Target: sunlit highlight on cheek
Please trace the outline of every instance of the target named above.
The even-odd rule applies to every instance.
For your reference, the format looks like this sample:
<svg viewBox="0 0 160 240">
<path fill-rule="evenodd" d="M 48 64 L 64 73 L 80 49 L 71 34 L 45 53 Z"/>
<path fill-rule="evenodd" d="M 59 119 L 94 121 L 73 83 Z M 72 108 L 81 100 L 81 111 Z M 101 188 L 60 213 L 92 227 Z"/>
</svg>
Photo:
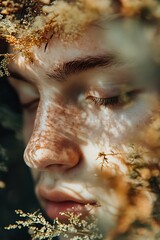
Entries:
<svg viewBox="0 0 160 240">
<path fill-rule="evenodd" d="M 157 110 L 157 102 L 156 95 L 154 98 L 154 94 L 150 95 L 146 94 L 146 96 L 140 97 L 137 101 L 132 103 L 128 106 L 114 111 L 103 107 L 100 108 L 100 111 L 96 110 L 96 114 L 95 115 L 91 112 L 86 121 L 86 125 L 91 132 L 91 138 L 97 140 L 99 136 L 99 141 L 108 141 L 113 144 L 120 143 L 118 144 L 128 141 L 132 141 L 135 137 L 137 138 L 139 134 L 139 130 L 144 131 L 145 127 L 151 120 L 151 118 Z M 135 135 L 136 131 L 138 133 Z M 90 130 L 94 129 L 94 131 Z"/>
</svg>

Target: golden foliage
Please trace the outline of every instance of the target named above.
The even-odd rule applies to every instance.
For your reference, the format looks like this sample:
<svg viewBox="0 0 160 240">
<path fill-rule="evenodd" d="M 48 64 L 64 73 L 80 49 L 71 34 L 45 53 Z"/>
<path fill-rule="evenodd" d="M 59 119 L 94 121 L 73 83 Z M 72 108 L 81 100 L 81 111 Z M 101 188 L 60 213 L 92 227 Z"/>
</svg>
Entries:
<svg viewBox="0 0 160 240">
<path fill-rule="evenodd" d="M 91 218 L 81 219 L 81 214 L 75 214 L 72 212 L 61 213 L 61 215 L 65 215 L 68 219 L 68 223 L 61 223 L 57 218 L 52 224 L 47 221 L 39 211 L 37 211 L 33 213 L 25 213 L 21 210 L 16 210 L 16 212 L 20 217 L 25 218 L 26 218 L 26 220 L 22 220 L 16 221 L 16 224 L 6 227 L 8 230 L 17 228 L 21 229 L 23 227 L 27 227 L 29 230 L 30 235 L 31 233 L 32 240 L 41 239 L 45 239 L 52 240 L 53 238 L 54 237 L 62 235 L 67 238 L 71 240 L 84 240 L 82 239 L 91 240 L 102 239 L 102 235 L 98 233 L 98 230 L 96 220 L 93 216 L 89 216 Z"/>
</svg>

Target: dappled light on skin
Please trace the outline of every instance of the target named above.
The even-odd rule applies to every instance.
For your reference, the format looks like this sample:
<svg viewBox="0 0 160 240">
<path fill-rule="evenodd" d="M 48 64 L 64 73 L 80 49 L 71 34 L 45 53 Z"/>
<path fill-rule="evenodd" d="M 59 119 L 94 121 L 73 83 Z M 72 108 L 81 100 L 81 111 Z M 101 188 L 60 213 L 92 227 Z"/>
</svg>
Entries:
<svg viewBox="0 0 160 240">
<path fill-rule="evenodd" d="M 145 174 L 147 168 L 151 179 L 154 173 L 153 169 L 159 169 L 158 140 L 159 132 L 157 131 L 159 124 L 159 97 L 158 92 L 154 87 L 150 88 L 146 87 L 143 82 L 137 84 L 136 79 L 129 78 L 126 80 L 113 77 L 116 66 L 107 71 L 104 66 L 93 69 L 89 69 L 84 72 L 70 75 L 63 81 L 56 81 L 49 76 L 49 79 L 45 75 L 45 70 L 57 63 L 61 59 L 53 59 L 53 64 L 51 61 L 54 50 L 45 62 L 45 56 L 42 50 L 39 54 L 40 60 L 35 65 L 29 64 L 23 65 L 23 73 L 21 70 L 20 63 L 17 59 L 18 64 L 13 63 L 10 67 L 12 82 L 20 80 L 13 79 L 16 75 L 11 73 L 17 71 L 31 79 L 31 84 L 36 88 L 39 95 L 37 100 L 37 95 L 29 100 L 31 106 L 24 107 L 24 136 L 27 145 L 24 156 L 27 165 L 31 167 L 36 186 L 36 194 L 42 206 L 51 218 L 57 216 L 58 209 L 64 209 L 67 207 L 61 204 L 57 206 L 57 201 L 66 200 L 68 205 L 73 201 L 87 201 L 93 205 L 90 213 L 96 216 L 102 233 L 111 239 L 126 232 L 130 232 L 135 221 L 144 221 L 148 222 L 152 213 L 156 199 L 156 194 L 152 193 L 152 189 L 148 183 Z M 123 75 L 124 64 L 123 67 L 118 66 L 117 72 Z M 69 53 L 64 55 L 67 62 L 71 54 L 71 49 L 68 48 Z M 145 206 L 142 212 L 139 209 L 143 202 Z M 154 143 L 149 140 L 155 136 Z M 58 191 L 59 200 L 55 200 Z M 137 69 L 137 66 L 132 66 L 134 71 Z M 54 38 L 50 44 L 55 44 Z M 20 94 L 21 88 L 16 90 Z M 34 117 L 30 122 L 30 116 Z M 37 102 L 33 104 L 34 98 Z M 33 130 L 29 135 L 31 127 Z M 81 50 L 75 53 L 80 54 Z M 136 54 L 135 63 L 138 56 Z M 147 138 L 143 136 L 147 133 Z M 127 64 L 125 67 L 126 74 Z M 34 92 L 31 87 L 31 92 Z M 58 56 L 57 51 L 55 55 Z M 154 131 L 156 131 L 156 137 Z"/>
<path fill-rule="evenodd" d="M 15 43 L 15 48 L 11 52 L 17 51 L 14 61 L 9 64 L 10 77 L 9 81 L 18 94 L 23 114 L 23 135 L 26 146 L 24 157 L 26 164 L 30 167 L 35 183 L 35 189 L 36 195 L 42 207 L 50 219 L 54 220 L 58 216 L 62 221 L 66 221 L 66 216 L 60 217 L 60 210 L 67 210 L 71 213 L 81 213 L 83 218 L 86 214 L 85 204 L 92 206 L 88 210 L 89 214 L 96 216 L 98 227 L 106 240 L 113 240 L 124 235 L 135 238 L 137 230 L 146 224 L 153 227 L 153 235 L 157 233 L 159 221 L 154 214 L 159 202 L 159 188 L 160 164 L 159 160 L 160 118 L 159 76 L 157 63 L 154 63 L 154 55 L 151 50 L 155 35 L 155 26 L 151 29 L 148 24 L 126 19 L 120 20 L 115 17 L 112 22 L 109 14 L 107 20 L 103 18 L 105 13 L 117 13 L 118 9 L 122 15 L 132 6 L 133 11 L 129 11 L 129 16 L 137 15 L 137 8 L 141 12 L 142 5 L 132 5 L 130 1 L 120 1 L 118 8 L 110 1 L 102 1 L 99 5 L 94 1 L 80 1 L 80 6 L 69 1 L 56 1 L 55 5 L 45 1 L 40 2 L 50 6 L 44 6 L 42 16 L 36 16 L 31 33 L 26 32 L 16 43 L 16 37 L 6 39 L 11 43 Z M 38 27 L 44 27 L 42 20 L 46 19 L 45 26 L 41 32 L 35 32 L 36 23 L 39 18 Z M 153 19 L 157 21 L 154 8 L 151 3 Z M 75 16 L 83 16 L 77 19 L 74 26 Z M 26 49 L 21 48 L 27 40 Z M 36 43 L 38 36 L 40 40 Z M 140 223 L 138 228 L 136 222 Z"/>
</svg>

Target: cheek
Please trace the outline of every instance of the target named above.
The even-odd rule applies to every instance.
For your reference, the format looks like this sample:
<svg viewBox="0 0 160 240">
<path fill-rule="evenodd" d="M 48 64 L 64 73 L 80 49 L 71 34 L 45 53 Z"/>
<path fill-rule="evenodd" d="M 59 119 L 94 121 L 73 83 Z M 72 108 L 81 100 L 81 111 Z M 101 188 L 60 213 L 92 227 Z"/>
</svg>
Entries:
<svg viewBox="0 0 160 240">
<path fill-rule="evenodd" d="M 158 112 L 152 115 L 152 122 L 148 125 L 146 125 L 144 131 L 141 131 L 140 136 L 141 143 L 142 142 L 146 144 L 144 145 L 146 145 L 152 149 L 156 149 L 160 151 L 160 113 Z"/>
<path fill-rule="evenodd" d="M 103 114 L 99 114 L 98 118 L 97 119 L 98 126 L 97 130 L 100 132 L 94 132 L 95 136 L 101 137 L 102 144 L 104 145 L 107 139 L 111 145 L 132 143 L 136 141 L 142 140 L 141 136 L 143 132 L 143 137 L 145 141 L 145 138 L 146 128 L 152 128 L 152 124 L 154 116 L 158 114 L 157 111 L 159 108 L 159 104 L 156 97 L 152 96 L 150 96 L 146 94 L 146 95 L 137 100 L 136 103 L 132 103 L 132 104 L 122 109 L 115 111 L 110 111 L 106 109 Z M 94 139 L 97 137 L 93 137 Z"/>
</svg>

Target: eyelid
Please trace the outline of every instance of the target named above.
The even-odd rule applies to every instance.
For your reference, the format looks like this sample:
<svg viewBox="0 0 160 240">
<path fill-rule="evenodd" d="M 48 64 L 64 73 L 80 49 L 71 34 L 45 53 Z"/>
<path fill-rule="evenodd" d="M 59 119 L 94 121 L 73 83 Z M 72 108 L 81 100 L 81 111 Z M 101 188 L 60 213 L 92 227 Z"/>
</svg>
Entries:
<svg viewBox="0 0 160 240">
<path fill-rule="evenodd" d="M 24 109 L 30 108 L 31 105 L 39 101 L 39 92 L 37 88 L 32 84 L 29 82 L 21 81 L 11 78 L 9 80 L 11 84 L 17 93 L 17 94 L 19 98 L 20 104 L 23 110 Z"/>
<path fill-rule="evenodd" d="M 111 88 L 113 89 L 107 88 L 108 89 L 104 88 L 96 88 L 96 91 L 94 88 L 92 91 L 92 89 L 88 91 L 87 96 L 93 96 L 99 98 L 107 98 L 115 96 L 120 95 L 121 90 L 120 92 L 120 90 L 116 88 Z"/>
<path fill-rule="evenodd" d="M 21 103 L 22 110 L 23 109 L 26 110 L 24 109 L 29 109 L 34 108 L 37 103 L 37 106 L 39 102 L 39 98 L 35 99 L 31 101 L 25 103 Z"/>
<path fill-rule="evenodd" d="M 21 79 L 17 79 L 12 76 L 9 76 L 8 79 L 13 88 L 18 92 L 19 92 L 21 88 L 28 87 L 33 89 L 37 88 L 36 87 L 33 82 Z"/>
<path fill-rule="evenodd" d="M 128 91 L 121 93 L 119 93 L 119 94 L 108 97 L 96 97 L 91 95 L 87 96 L 86 100 L 87 99 L 88 99 L 92 101 L 95 105 L 109 107 L 115 107 L 124 106 L 131 102 L 133 101 L 131 100 L 135 100 L 134 99 L 142 90 L 135 89 L 135 90 Z"/>
</svg>

